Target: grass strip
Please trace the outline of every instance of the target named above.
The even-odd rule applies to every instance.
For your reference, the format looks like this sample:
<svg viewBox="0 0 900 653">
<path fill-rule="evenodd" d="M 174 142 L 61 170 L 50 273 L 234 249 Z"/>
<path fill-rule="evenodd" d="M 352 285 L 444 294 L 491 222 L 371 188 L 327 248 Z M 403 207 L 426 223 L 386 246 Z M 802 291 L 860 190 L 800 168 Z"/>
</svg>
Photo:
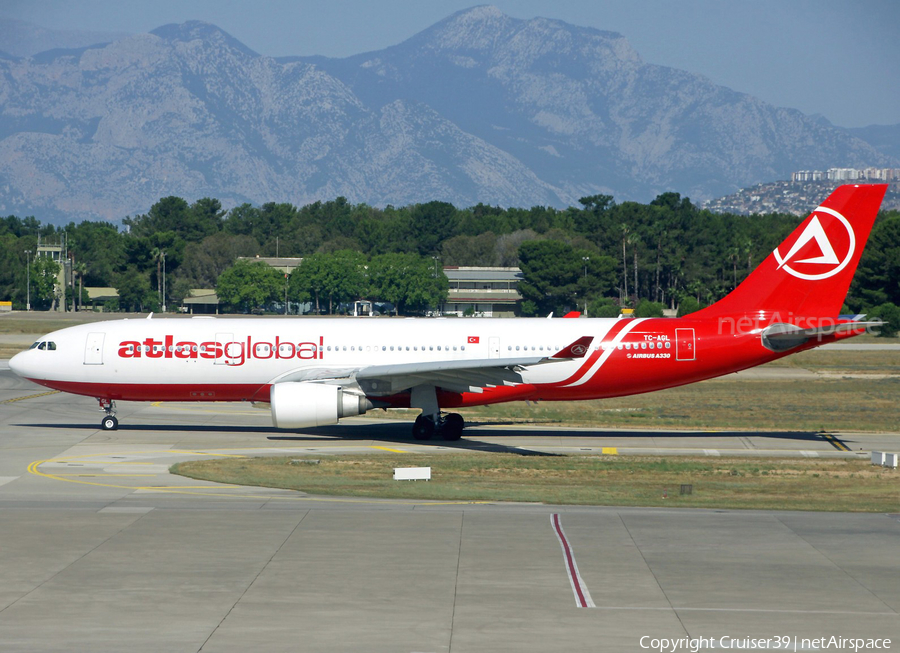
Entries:
<svg viewBox="0 0 900 653">
<path fill-rule="evenodd" d="M 317 495 L 450 501 L 501 501 L 583 505 L 650 506 L 862 512 L 900 512 L 900 473 L 857 460 L 692 458 L 593 456 L 529 456 L 495 453 L 443 453 L 431 455 L 403 454 L 369 454 L 313 458 L 267 457 L 213 459 L 183 462 L 173 466 L 171 472 L 196 479 L 242 485 L 290 489 Z M 392 480 L 393 467 L 431 466 L 433 480 L 413 482 Z M 681 485 L 690 485 L 693 493 L 681 495 Z"/>
</svg>

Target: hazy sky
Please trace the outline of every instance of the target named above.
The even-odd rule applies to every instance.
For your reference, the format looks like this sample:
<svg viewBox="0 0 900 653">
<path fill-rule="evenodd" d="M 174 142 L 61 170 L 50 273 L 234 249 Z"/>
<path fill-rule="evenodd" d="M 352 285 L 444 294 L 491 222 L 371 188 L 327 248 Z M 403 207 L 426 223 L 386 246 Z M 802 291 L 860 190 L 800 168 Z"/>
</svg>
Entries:
<svg viewBox="0 0 900 653">
<path fill-rule="evenodd" d="M 837 125 L 848 127 L 900 123 L 900 2 L 894 0 L 554 0 L 496 0 L 492 3 L 514 18 L 547 17 L 624 34 L 646 61 L 702 74 L 716 82 L 756 96 L 775 105 L 796 108 L 808 114 L 821 114 Z M 0 0 L 0 17 L 19 18 L 48 28 L 145 32 L 167 23 L 196 19 L 214 23 L 261 54 L 274 56 L 318 54 L 339 57 L 383 48 L 402 41 L 456 11 L 476 5 L 476 1 L 457 0 Z"/>
</svg>

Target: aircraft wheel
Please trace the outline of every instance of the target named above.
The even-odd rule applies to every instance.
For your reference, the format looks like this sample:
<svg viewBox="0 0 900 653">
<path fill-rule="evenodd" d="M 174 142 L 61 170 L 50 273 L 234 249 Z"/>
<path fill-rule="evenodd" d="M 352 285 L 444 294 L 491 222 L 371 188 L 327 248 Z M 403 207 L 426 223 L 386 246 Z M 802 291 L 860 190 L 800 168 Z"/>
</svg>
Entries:
<svg viewBox="0 0 900 653">
<path fill-rule="evenodd" d="M 101 424 L 102 430 L 116 430 L 118 426 L 118 419 L 114 416 L 107 416 L 102 420 Z"/>
<path fill-rule="evenodd" d="M 461 415 L 454 413 L 450 413 L 445 417 L 441 432 L 443 439 L 447 441 L 451 441 L 460 440 L 464 426 L 464 421 Z"/>
<path fill-rule="evenodd" d="M 416 418 L 413 428 L 413 437 L 418 440 L 426 440 L 431 438 L 434 432 L 435 428 L 434 422 L 430 419 L 422 415 Z"/>
</svg>

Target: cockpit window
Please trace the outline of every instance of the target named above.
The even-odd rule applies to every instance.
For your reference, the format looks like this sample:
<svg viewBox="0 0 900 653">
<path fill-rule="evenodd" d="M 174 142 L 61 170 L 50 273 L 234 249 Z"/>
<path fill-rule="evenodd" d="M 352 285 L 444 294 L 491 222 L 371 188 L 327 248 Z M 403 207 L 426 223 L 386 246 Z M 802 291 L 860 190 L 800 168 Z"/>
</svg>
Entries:
<svg viewBox="0 0 900 653">
<path fill-rule="evenodd" d="M 51 341 L 38 341 L 31 345 L 30 349 L 34 349 L 54 351 L 56 350 L 56 343 Z"/>
<path fill-rule="evenodd" d="M 43 344 L 39 341 L 36 341 L 31 345 L 29 349 L 33 349 L 37 348 L 40 344 Z"/>
<path fill-rule="evenodd" d="M 51 350 L 52 351 L 56 350 L 56 343 L 51 341 L 47 342 L 47 350 Z"/>
</svg>

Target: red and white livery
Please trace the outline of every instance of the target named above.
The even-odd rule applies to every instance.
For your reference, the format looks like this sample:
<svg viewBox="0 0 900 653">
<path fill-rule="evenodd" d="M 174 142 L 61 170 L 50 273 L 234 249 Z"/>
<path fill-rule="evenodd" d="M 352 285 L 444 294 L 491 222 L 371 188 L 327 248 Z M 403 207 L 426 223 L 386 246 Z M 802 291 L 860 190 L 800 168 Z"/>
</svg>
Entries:
<svg viewBox="0 0 900 653">
<path fill-rule="evenodd" d="M 446 409 L 521 400 L 578 400 L 623 396 L 679 386 L 767 363 L 780 357 L 865 332 L 868 323 L 839 318 L 839 312 L 887 187 L 883 185 L 849 185 L 838 188 L 726 298 L 685 318 L 555 319 L 313 319 L 291 318 L 246 319 L 216 318 L 122 320 L 81 325 L 50 333 L 9 362 L 15 373 L 49 388 L 97 398 L 107 414 L 101 427 L 115 429 L 114 401 L 247 401 L 268 403 L 277 428 L 296 429 L 335 423 L 342 417 L 362 414 L 373 408 L 411 407 L 423 410 L 414 427 L 414 435 L 424 440 L 437 431 L 448 440 L 460 438 L 464 420 Z"/>
</svg>

